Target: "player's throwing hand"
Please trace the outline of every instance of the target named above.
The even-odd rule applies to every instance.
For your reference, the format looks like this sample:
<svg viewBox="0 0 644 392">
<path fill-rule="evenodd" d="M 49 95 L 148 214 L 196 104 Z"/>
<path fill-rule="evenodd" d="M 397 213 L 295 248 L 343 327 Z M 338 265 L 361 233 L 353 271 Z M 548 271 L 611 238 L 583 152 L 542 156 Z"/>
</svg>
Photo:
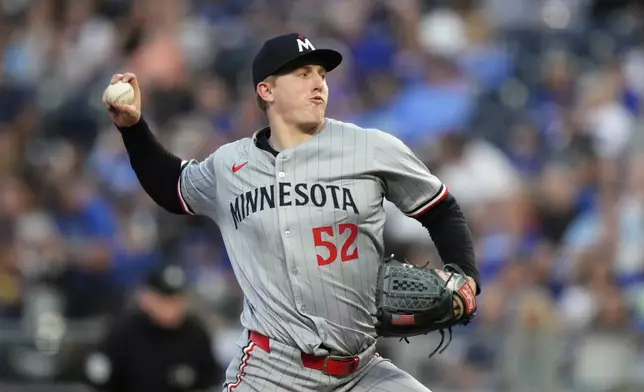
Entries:
<svg viewBox="0 0 644 392">
<path fill-rule="evenodd" d="M 111 118 L 115 125 L 122 128 L 132 126 L 139 122 L 141 115 L 141 95 L 136 76 L 131 73 L 126 73 L 122 74 L 114 74 L 109 84 L 114 84 L 120 81 L 130 84 L 134 91 L 134 99 L 131 104 L 113 104 L 108 101 L 105 92 L 103 95 L 102 102 L 107 108 Z"/>
</svg>

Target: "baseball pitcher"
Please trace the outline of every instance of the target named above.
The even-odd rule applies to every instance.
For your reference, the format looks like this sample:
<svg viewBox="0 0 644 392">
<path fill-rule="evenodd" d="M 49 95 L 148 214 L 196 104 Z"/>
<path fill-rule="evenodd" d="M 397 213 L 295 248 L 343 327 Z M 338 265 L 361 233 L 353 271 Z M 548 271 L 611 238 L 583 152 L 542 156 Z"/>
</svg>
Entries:
<svg viewBox="0 0 644 392">
<path fill-rule="evenodd" d="M 380 130 L 370 129 L 324 117 L 329 95 L 326 74 L 341 64 L 342 54 L 330 49 L 317 49 L 308 38 L 294 32 L 267 40 L 253 61 L 253 83 L 259 108 L 266 114 L 269 126 L 248 137 L 222 146 L 201 162 L 180 159 L 159 145 L 141 113 L 141 96 L 136 76 L 128 73 L 114 75 L 110 83 L 121 81 L 132 84 L 136 95 L 132 105 L 110 104 L 103 98 L 114 123 L 120 131 L 132 165 L 144 190 L 157 204 L 172 213 L 207 216 L 219 226 L 239 285 L 244 291 L 244 305 L 240 320 L 245 329 L 239 341 L 239 355 L 228 367 L 223 391 L 429 391 L 425 386 L 375 352 L 377 337 L 408 337 L 447 330 L 456 325 L 467 323 L 476 313 L 476 297 L 480 291 L 471 235 L 457 202 L 443 185 L 400 140 Z M 383 243 L 384 197 L 426 227 L 446 267 L 426 270 L 385 256 Z"/>
</svg>

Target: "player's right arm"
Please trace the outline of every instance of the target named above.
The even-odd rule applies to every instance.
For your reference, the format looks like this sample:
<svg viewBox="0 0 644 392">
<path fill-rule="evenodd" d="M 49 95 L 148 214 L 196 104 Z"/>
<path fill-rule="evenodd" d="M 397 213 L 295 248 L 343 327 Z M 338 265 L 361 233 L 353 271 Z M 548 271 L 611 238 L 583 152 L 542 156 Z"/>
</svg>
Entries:
<svg viewBox="0 0 644 392">
<path fill-rule="evenodd" d="M 121 81 L 130 83 L 134 90 L 134 102 L 130 105 L 110 105 L 103 97 L 103 102 L 107 107 L 113 122 L 121 134 L 130 159 L 130 163 L 142 187 L 151 198 L 161 207 L 174 214 L 202 214 L 213 207 L 213 192 L 215 188 L 214 163 L 214 154 L 199 163 L 194 160 L 186 161 L 170 152 L 161 145 L 152 132 L 141 113 L 141 94 L 135 74 L 126 73 L 113 75 L 111 84 Z"/>
</svg>

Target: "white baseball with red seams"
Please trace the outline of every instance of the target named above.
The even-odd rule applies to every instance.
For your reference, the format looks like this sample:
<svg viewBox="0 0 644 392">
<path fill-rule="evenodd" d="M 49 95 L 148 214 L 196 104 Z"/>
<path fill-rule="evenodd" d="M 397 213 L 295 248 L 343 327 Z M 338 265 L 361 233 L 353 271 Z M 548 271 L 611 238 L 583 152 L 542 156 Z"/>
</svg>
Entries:
<svg viewBox="0 0 644 392">
<path fill-rule="evenodd" d="M 105 98 L 108 103 L 112 105 L 118 104 L 122 104 L 129 105 L 133 103 L 134 99 L 134 88 L 128 83 L 120 81 L 109 85 L 105 91 Z"/>
</svg>

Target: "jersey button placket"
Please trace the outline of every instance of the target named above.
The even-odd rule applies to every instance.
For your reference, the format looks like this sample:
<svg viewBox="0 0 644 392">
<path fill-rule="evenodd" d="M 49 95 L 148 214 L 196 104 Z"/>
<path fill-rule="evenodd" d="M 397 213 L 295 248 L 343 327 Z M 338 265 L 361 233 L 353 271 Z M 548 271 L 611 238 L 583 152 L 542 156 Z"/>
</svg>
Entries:
<svg viewBox="0 0 644 392">
<path fill-rule="evenodd" d="M 278 214 L 280 223 L 280 228 L 282 233 L 284 254 L 285 261 L 288 269 L 291 273 L 290 280 L 297 309 L 301 312 L 305 312 L 308 308 L 303 304 L 301 288 L 298 277 L 300 272 L 295 264 L 291 240 L 292 234 L 288 228 L 290 223 L 287 218 L 288 216 L 287 212 L 289 208 L 293 208 L 291 204 L 290 206 L 279 207 Z M 276 163 L 275 169 L 277 173 L 277 182 L 283 182 L 286 176 L 283 166 L 288 158 L 288 155 L 284 155 L 280 154 Z M 293 192 L 292 188 L 289 192 Z"/>
<path fill-rule="evenodd" d="M 278 162 L 277 163 L 276 168 L 278 171 L 278 177 L 279 179 L 283 179 L 286 175 L 287 174 L 283 171 L 282 164 L 287 160 L 288 156 L 289 155 L 284 154 L 280 154 L 278 158 Z"/>
</svg>

